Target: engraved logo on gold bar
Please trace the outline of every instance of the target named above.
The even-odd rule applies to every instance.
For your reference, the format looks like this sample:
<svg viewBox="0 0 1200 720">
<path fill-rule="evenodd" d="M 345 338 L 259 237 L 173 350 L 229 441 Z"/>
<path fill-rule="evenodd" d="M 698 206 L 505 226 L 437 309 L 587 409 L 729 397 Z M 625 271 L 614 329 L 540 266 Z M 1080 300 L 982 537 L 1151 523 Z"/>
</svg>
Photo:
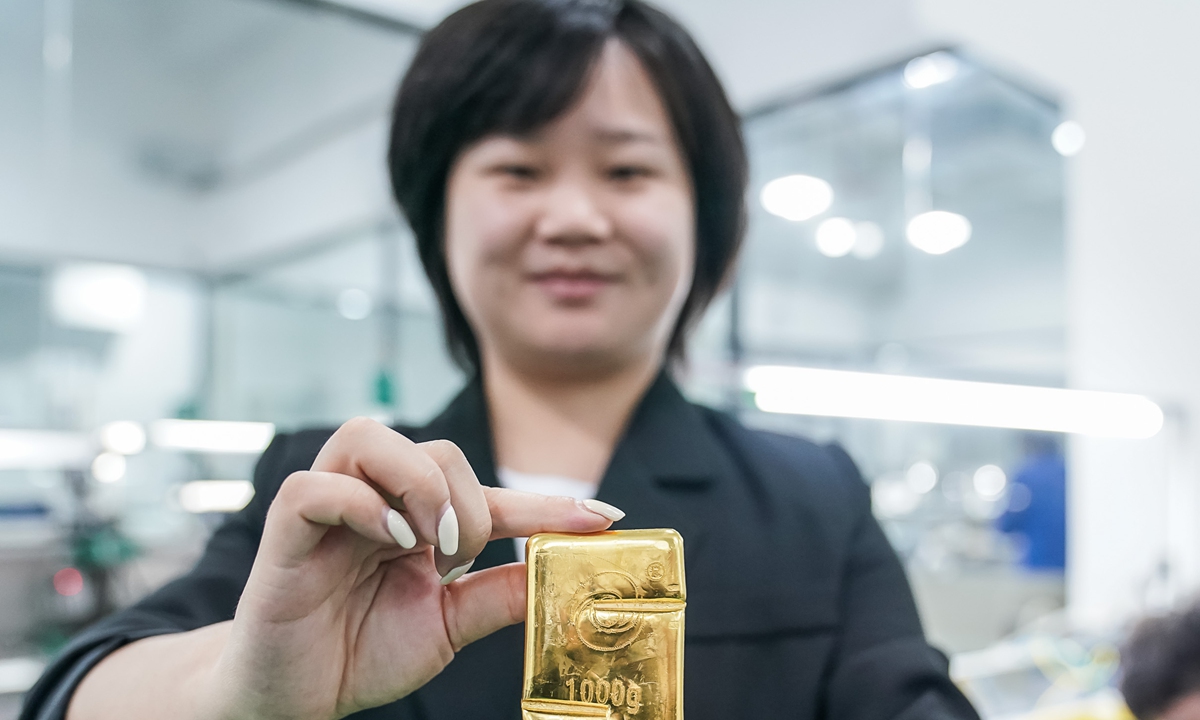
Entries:
<svg viewBox="0 0 1200 720">
<path fill-rule="evenodd" d="M 597 611 L 597 601 L 614 600 L 641 596 L 640 588 L 632 576 L 622 571 L 608 571 L 599 573 L 591 577 L 591 582 L 580 588 L 575 597 L 580 598 L 572 604 L 577 608 L 572 614 L 573 624 L 582 643 L 595 651 L 608 652 L 624 649 L 636 640 L 641 628 L 641 616 L 635 612 L 624 612 L 602 609 Z"/>
</svg>

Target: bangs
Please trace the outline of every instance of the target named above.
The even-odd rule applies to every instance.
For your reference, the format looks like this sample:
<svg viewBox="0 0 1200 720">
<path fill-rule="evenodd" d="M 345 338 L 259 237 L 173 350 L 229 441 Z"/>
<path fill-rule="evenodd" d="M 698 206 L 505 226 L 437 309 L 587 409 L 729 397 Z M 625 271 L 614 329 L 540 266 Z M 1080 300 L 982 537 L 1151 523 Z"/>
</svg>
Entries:
<svg viewBox="0 0 1200 720">
<path fill-rule="evenodd" d="M 514 13 L 504 19 L 517 25 L 509 39 L 498 33 L 492 51 L 480 51 L 485 60 L 477 70 L 478 90 L 462 109 L 470 124 L 461 131 L 464 145 L 490 134 L 526 135 L 539 129 L 567 111 L 583 93 L 591 72 L 613 32 L 614 13 L 604 13 L 598 7 L 593 11 L 565 17 L 549 13 Z"/>
</svg>

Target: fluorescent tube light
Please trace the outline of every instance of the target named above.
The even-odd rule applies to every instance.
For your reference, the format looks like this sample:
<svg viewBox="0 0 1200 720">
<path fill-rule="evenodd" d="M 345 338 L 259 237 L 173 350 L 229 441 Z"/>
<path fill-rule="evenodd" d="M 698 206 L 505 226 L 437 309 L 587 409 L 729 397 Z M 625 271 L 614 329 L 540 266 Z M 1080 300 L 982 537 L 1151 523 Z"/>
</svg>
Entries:
<svg viewBox="0 0 1200 720">
<path fill-rule="evenodd" d="M 134 328 L 143 317 L 147 299 L 147 280 L 140 270 L 132 266 L 88 263 L 63 265 L 54 271 L 51 284 L 51 304 L 55 319 L 64 326 L 114 332 L 126 332 Z"/>
<path fill-rule="evenodd" d="M 155 445 L 161 448 L 207 453 L 229 453 L 254 454 L 263 452 L 275 434 L 275 426 L 271 423 L 194 420 L 162 419 L 154 422 L 151 427 L 151 437 Z"/>
<path fill-rule="evenodd" d="M 950 380 L 782 366 L 759 366 L 748 369 L 744 376 L 745 387 L 755 394 L 756 407 L 766 412 L 1008 428 L 1125 438 L 1147 438 L 1156 434 L 1163 426 L 1163 412 L 1154 402 L 1140 395 Z"/>
<path fill-rule="evenodd" d="M 226 512 L 235 512 L 245 507 L 254 495 L 254 489 L 251 482 L 243 480 L 198 480 L 183 484 L 179 491 L 179 501 L 184 510 L 193 513 Z"/>
<path fill-rule="evenodd" d="M 88 434 L 56 431 L 2 429 L 0 433 L 0 470 L 40 470 L 81 469 L 89 467 L 96 453 L 94 441 Z"/>
<path fill-rule="evenodd" d="M 0 694 L 9 694 L 24 693 L 32 687 L 44 671 L 46 663 L 39 659 L 31 657 L 15 657 L 0 660 Z"/>
</svg>

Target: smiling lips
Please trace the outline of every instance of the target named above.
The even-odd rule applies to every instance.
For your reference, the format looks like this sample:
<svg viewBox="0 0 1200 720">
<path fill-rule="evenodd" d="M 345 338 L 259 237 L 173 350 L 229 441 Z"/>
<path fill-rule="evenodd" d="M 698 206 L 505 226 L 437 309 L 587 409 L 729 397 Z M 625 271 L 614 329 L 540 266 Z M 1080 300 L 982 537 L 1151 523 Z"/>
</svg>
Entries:
<svg viewBox="0 0 1200 720">
<path fill-rule="evenodd" d="M 616 282 L 620 278 L 614 274 L 608 274 L 587 270 L 555 270 L 531 274 L 530 278 L 556 301 L 574 303 L 584 302 L 592 299 L 606 287 Z"/>
</svg>

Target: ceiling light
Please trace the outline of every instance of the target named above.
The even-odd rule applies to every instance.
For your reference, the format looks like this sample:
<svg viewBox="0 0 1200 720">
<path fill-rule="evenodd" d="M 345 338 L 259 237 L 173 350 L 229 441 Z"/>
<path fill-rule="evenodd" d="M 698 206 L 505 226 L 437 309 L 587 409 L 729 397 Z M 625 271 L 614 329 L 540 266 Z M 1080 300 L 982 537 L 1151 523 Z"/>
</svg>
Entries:
<svg viewBox="0 0 1200 720">
<path fill-rule="evenodd" d="M 198 480 L 183 484 L 179 491 L 179 501 L 184 510 L 192 513 L 235 512 L 245 507 L 254 496 L 253 483 L 243 480 Z"/>
<path fill-rule="evenodd" d="M 960 214 L 944 211 L 930 211 L 915 216 L 909 222 L 906 230 L 907 240 L 915 247 L 932 255 L 941 255 L 964 245 L 971 238 L 972 226 L 968 219 Z"/>
<path fill-rule="evenodd" d="M 125 476 L 127 469 L 127 462 L 123 455 L 110 452 L 106 452 L 98 455 L 91 464 L 91 473 L 96 480 L 103 483 L 113 483 L 119 481 Z"/>
<path fill-rule="evenodd" d="M 51 281 L 51 305 L 56 321 L 65 326 L 113 332 L 125 332 L 131 330 L 141 319 L 145 310 L 147 283 L 141 271 L 131 266 L 103 264 L 72 264 L 56 268 Z"/>
<path fill-rule="evenodd" d="M 766 412 L 993 427 L 1139 439 L 1154 436 L 1163 426 L 1163 411 L 1147 397 L 1130 394 L 999 384 L 784 366 L 756 366 L 745 371 L 745 387 L 755 394 L 756 407 Z"/>
<path fill-rule="evenodd" d="M 916 493 L 925 494 L 931 491 L 936 487 L 938 476 L 936 468 L 930 462 L 920 461 L 909 467 L 905 474 L 905 479 L 909 487 Z"/>
<path fill-rule="evenodd" d="M 876 257 L 882 250 L 885 240 L 883 230 L 878 224 L 868 221 L 863 221 L 854 224 L 856 237 L 854 245 L 851 251 L 855 257 L 866 260 Z"/>
<path fill-rule="evenodd" d="M 939 51 L 924 56 L 912 59 L 906 64 L 903 75 L 905 85 L 913 89 L 920 89 L 943 83 L 952 79 L 958 74 L 959 62 L 951 53 L 944 51 Z"/>
<path fill-rule="evenodd" d="M 973 487 L 979 495 L 987 499 L 997 499 L 1003 494 L 1007 484 L 1007 478 L 1003 470 L 996 465 L 988 464 L 977 469 L 972 478 Z"/>
<path fill-rule="evenodd" d="M 1083 128 L 1077 121 L 1068 120 L 1059 124 L 1052 133 L 1051 138 L 1052 145 L 1059 154 L 1068 157 L 1078 154 L 1084 146 L 1086 141 L 1086 135 Z"/>
<path fill-rule="evenodd" d="M 104 425 L 100 431 L 100 441 L 105 450 L 123 455 L 134 455 L 140 453 L 145 448 L 146 440 L 145 430 L 140 423 L 129 421 L 116 421 Z"/>
<path fill-rule="evenodd" d="M 41 470 L 84 469 L 88 467 L 95 455 L 94 439 L 83 433 L 31 430 L 0 430 L 0 470 Z"/>
<path fill-rule="evenodd" d="M 770 213 L 788 220 L 803 221 L 810 219 L 824 212 L 831 206 L 833 199 L 833 192 L 829 183 L 819 178 L 806 175 L 789 175 L 768 182 L 761 191 L 760 200 L 763 207 Z"/>
<path fill-rule="evenodd" d="M 815 235 L 815 240 L 817 248 L 821 254 L 832 258 L 841 257 L 849 253 L 856 243 L 856 230 L 854 225 L 849 219 L 837 217 L 823 220 L 817 228 Z"/>
<path fill-rule="evenodd" d="M 370 295 L 361 289 L 355 288 L 349 288 L 341 292 L 338 297 L 337 306 L 340 314 L 344 317 L 351 320 L 359 320 L 364 319 L 370 315 L 373 305 Z"/>
<path fill-rule="evenodd" d="M 0 659 L 0 695 L 23 693 L 29 690 L 41 676 L 45 668 L 46 662 L 33 657 L 15 657 L 13 658 Z"/>
<path fill-rule="evenodd" d="M 162 448 L 196 452 L 246 454 L 256 454 L 262 452 L 269 444 L 275 433 L 275 427 L 272 423 L 165 419 L 155 421 L 151 427 L 151 438 L 156 445 Z"/>
</svg>

